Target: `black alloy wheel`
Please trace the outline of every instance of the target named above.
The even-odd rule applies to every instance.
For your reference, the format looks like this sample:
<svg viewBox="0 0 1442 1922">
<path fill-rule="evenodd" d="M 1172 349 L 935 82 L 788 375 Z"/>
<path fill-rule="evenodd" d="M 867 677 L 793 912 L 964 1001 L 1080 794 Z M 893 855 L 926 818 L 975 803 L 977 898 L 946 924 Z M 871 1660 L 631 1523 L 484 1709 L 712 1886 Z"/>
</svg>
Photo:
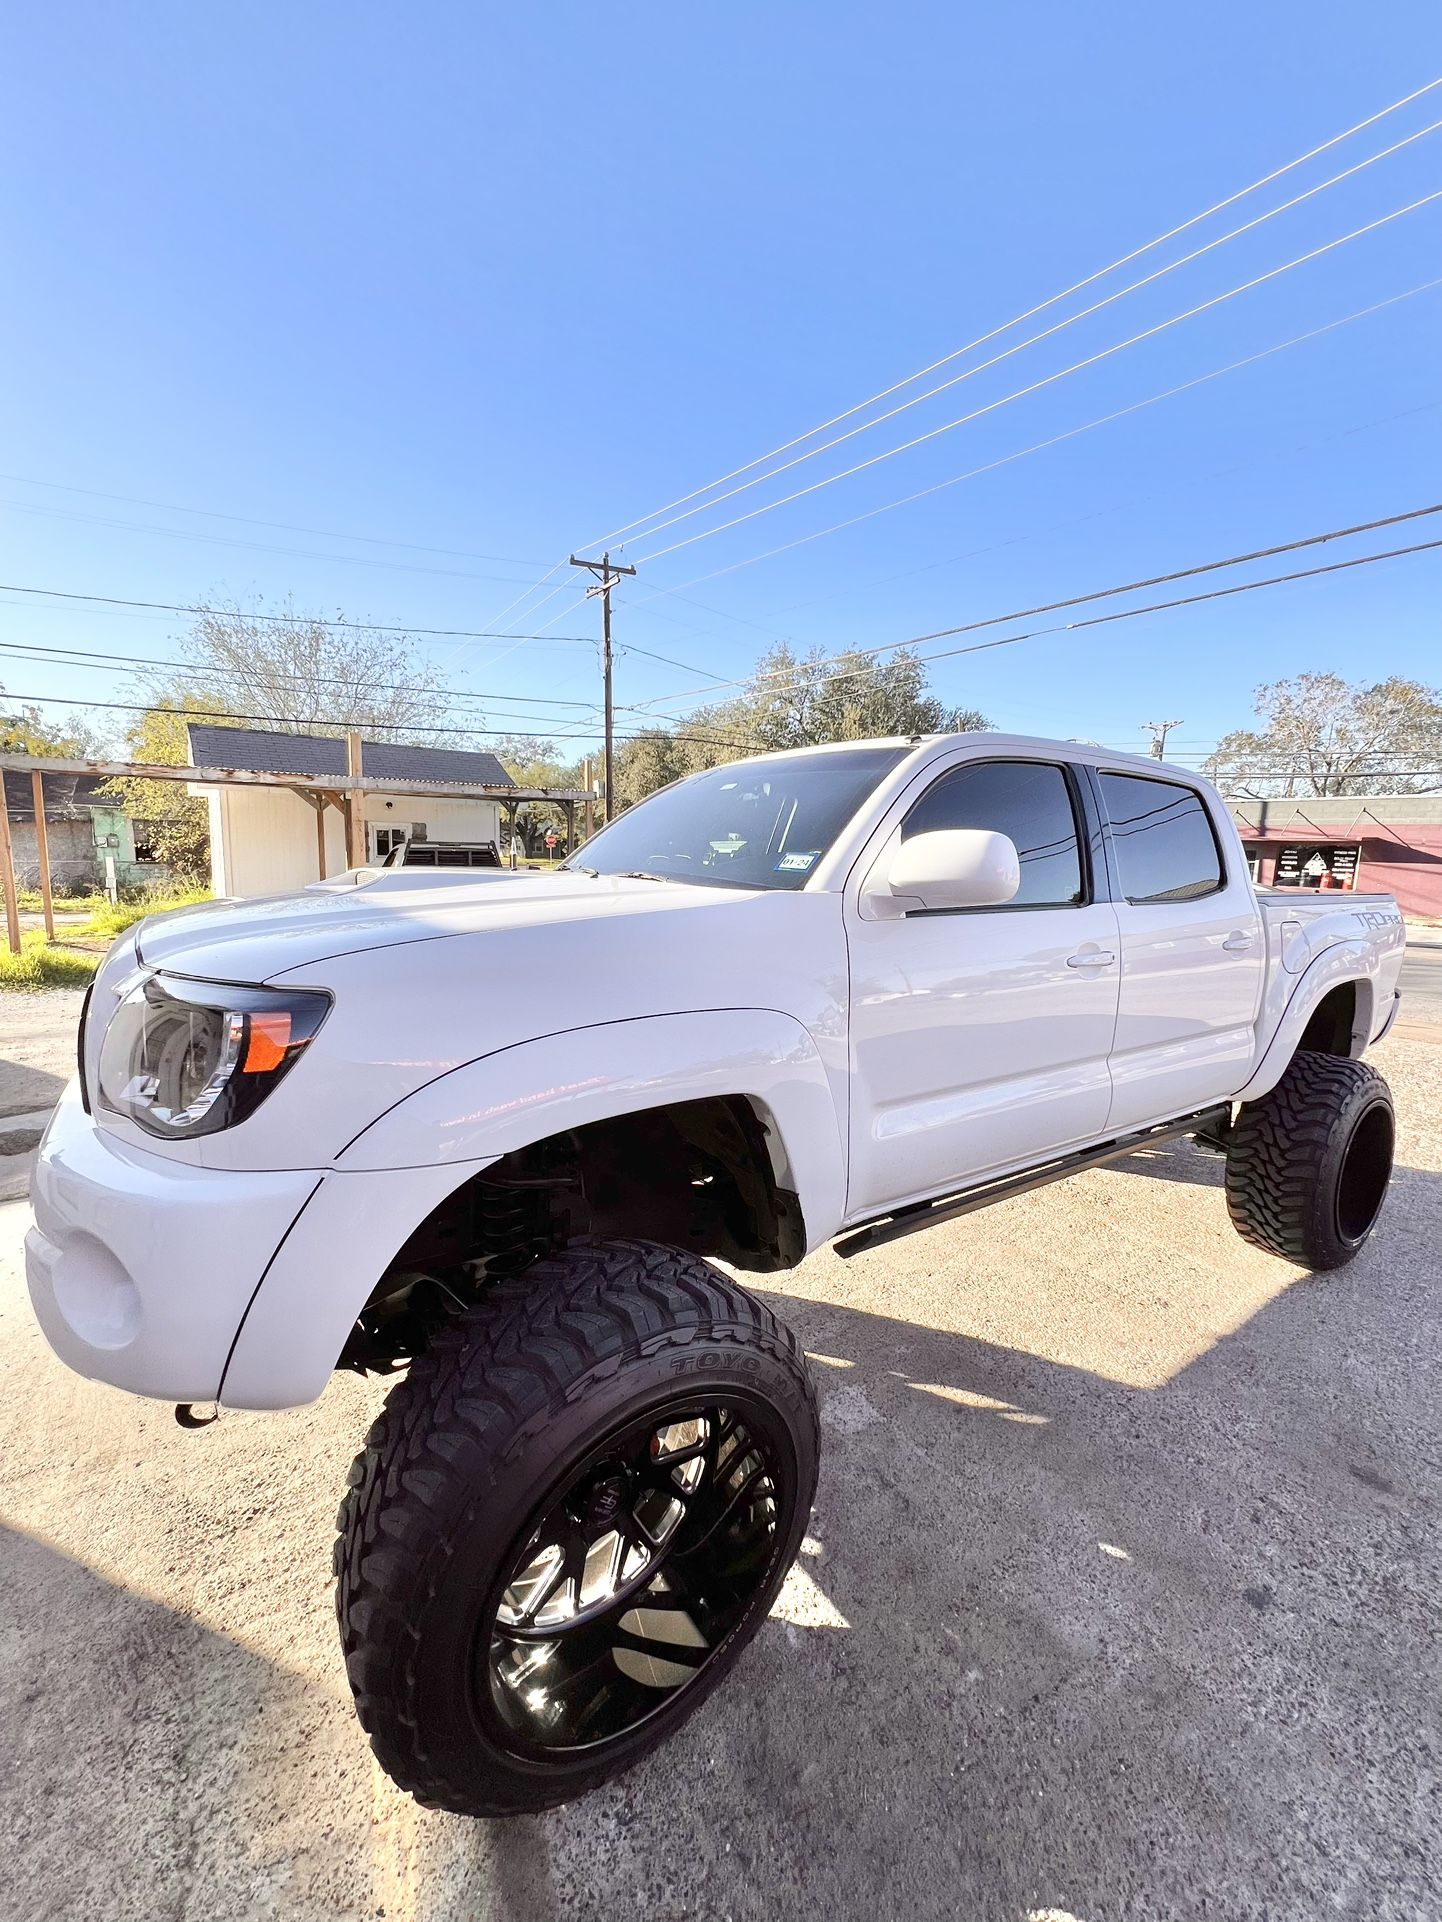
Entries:
<svg viewBox="0 0 1442 1922">
<path fill-rule="evenodd" d="M 691 1399 L 665 1405 L 593 1451 L 571 1476 L 511 1567 L 479 1648 L 491 1709 L 513 1737 L 535 1753 L 604 1743 L 635 1729 L 696 1679 L 730 1636 L 770 1573 L 778 1551 L 776 1467 L 761 1423 L 743 1409 Z"/>
<path fill-rule="evenodd" d="M 593 1789 L 665 1741 L 718 1685 L 762 1623 L 800 1546 L 815 1489 L 819 1438 L 814 1390 L 798 1343 L 762 1302 L 694 1256 L 648 1243 L 577 1243 L 506 1281 L 440 1332 L 391 1394 L 351 1472 L 335 1550 L 342 1643 L 359 1715 L 383 1768 L 424 1804 L 493 1816 L 545 1808 Z"/>
</svg>

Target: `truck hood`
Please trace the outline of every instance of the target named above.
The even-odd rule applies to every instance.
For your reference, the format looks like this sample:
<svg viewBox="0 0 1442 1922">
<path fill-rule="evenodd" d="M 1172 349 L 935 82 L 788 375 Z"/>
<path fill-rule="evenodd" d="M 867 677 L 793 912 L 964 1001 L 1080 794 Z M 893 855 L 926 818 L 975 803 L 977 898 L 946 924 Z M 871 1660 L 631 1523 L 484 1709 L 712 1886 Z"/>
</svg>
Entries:
<svg viewBox="0 0 1442 1922">
<path fill-rule="evenodd" d="M 137 927 L 137 952 L 143 963 L 194 977 L 253 983 L 342 954 L 464 935 L 699 907 L 720 908 L 752 898 L 754 891 L 558 871 L 503 875 L 478 871 L 475 881 L 447 875 L 431 886 L 415 886 L 414 871 L 407 871 L 407 886 L 387 887 L 384 875 L 360 880 L 355 886 L 206 903 L 147 919 Z"/>
</svg>

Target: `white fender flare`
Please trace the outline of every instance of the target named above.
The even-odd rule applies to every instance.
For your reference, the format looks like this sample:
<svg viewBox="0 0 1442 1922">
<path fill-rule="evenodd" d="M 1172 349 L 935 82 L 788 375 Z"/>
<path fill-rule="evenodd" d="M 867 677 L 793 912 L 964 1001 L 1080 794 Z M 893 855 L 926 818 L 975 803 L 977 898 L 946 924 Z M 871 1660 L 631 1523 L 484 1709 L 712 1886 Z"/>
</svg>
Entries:
<svg viewBox="0 0 1442 1922">
<path fill-rule="evenodd" d="M 575 1029 L 506 1048 L 445 1073 L 374 1121 L 342 1151 L 272 1259 L 236 1336 L 219 1397 L 230 1408 L 283 1408 L 312 1401 L 323 1391 L 355 1319 L 395 1254 L 430 1212 L 473 1175 L 506 1153 L 570 1128 L 680 1101 L 733 1095 L 750 1099 L 764 1125 L 778 1185 L 799 1195 L 809 1249 L 835 1234 L 844 1213 L 843 1133 L 825 1066 L 810 1033 L 792 1017 L 770 1010 L 738 1009 L 651 1017 Z"/>
<path fill-rule="evenodd" d="M 1350 1047 L 1352 1057 L 1360 1056 L 1372 1037 L 1375 1020 L 1376 983 L 1372 973 L 1376 959 L 1364 941 L 1341 943 L 1325 950 L 1298 978 L 1273 1038 L 1265 1050 L 1252 1077 L 1233 1098 L 1237 1102 L 1253 1101 L 1271 1090 L 1281 1078 L 1298 1047 L 1309 1020 L 1325 995 L 1337 986 L 1355 984 L 1356 1004 Z"/>
</svg>

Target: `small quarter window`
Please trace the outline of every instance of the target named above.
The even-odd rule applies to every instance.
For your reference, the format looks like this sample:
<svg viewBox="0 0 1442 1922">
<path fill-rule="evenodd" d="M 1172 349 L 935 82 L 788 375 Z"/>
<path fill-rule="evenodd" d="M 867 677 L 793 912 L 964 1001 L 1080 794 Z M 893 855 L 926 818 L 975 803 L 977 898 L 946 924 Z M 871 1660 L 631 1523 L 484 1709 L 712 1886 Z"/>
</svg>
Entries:
<svg viewBox="0 0 1442 1922">
<path fill-rule="evenodd" d="M 940 778 L 913 807 L 902 825 L 902 840 L 927 831 L 965 828 L 984 829 L 1008 835 L 1018 849 L 1021 886 L 1009 907 L 1073 906 L 1083 901 L 1082 866 L 1074 812 L 1066 778 L 1060 766 L 1042 763 L 995 761 L 965 765 Z"/>
<path fill-rule="evenodd" d="M 1130 904 L 1190 901 L 1218 891 L 1224 879 L 1216 838 L 1200 794 L 1189 788 L 1162 780 L 1104 772 L 1099 777 L 1110 821 L 1122 892 Z"/>
</svg>

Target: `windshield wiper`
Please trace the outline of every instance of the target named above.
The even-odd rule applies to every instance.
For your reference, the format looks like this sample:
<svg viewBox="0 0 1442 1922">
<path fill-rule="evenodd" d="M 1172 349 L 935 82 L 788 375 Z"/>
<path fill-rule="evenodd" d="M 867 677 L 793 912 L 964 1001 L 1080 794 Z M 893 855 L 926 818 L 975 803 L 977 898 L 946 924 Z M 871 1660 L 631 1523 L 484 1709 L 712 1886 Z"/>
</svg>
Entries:
<svg viewBox="0 0 1442 1922">
<path fill-rule="evenodd" d="M 622 871 L 616 878 L 637 879 L 664 883 L 672 878 L 649 871 L 643 870 Z"/>
</svg>

